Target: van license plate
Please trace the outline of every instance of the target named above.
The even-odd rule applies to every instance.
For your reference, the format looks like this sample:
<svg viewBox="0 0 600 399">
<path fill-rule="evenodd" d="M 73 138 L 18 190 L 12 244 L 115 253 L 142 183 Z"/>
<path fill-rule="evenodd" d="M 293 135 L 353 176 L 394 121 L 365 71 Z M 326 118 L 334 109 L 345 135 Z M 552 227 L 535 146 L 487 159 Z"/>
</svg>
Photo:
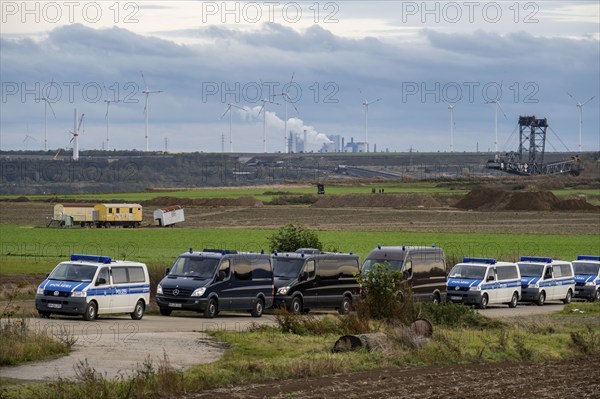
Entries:
<svg viewBox="0 0 600 399">
<path fill-rule="evenodd" d="M 180 303 L 169 303 L 169 307 L 173 307 L 180 308 L 182 307 L 182 304 Z"/>
<path fill-rule="evenodd" d="M 62 304 L 48 303 L 48 307 L 51 308 L 59 309 L 62 308 Z"/>
<path fill-rule="evenodd" d="M 450 300 L 462 300 L 462 297 L 458 296 L 450 296 Z"/>
</svg>

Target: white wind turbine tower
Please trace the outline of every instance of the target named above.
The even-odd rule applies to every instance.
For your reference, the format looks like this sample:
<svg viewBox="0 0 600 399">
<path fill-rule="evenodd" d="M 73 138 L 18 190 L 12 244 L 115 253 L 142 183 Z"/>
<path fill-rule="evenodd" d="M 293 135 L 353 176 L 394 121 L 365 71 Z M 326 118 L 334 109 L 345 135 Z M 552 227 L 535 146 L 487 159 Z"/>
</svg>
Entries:
<svg viewBox="0 0 600 399">
<path fill-rule="evenodd" d="M 229 133 L 229 137 L 230 151 L 228 152 L 233 152 L 232 130 L 232 119 L 233 113 L 232 108 L 234 107 L 242 110 L 248 112 L 245 108 L 243 108 L 231 103 L 228 103 L 228 106 L 226 110 L 220 118 L 221 120 L 229 112 L 230 116 Z"/>
<path fill-rule="evenodd" d="M 288 136 L 287 126 L 288 116 L 287 105 L 289 101 L 299 115 L 298 110 L 295 105 L 291 102 L 289 95 L 289 91 L 285 87 L 290 85 L 293 81 L 295 73 L 292 73 L 291 79 L 284 87 L 282 93 L 274 95 L 273 97 L 277 96 L 281 96 L 284 102 L 285 106 L 284 133 L 284 153 L 288 153 L 288 144 L 287 140 Z M 264 99 L 263 101 L 263 106 L 264 108 Z M 266 153 L 266 148 L 265 151 Z"/>
<path fill-rule="evenodd" d="M 149 151 L 148 134 L 148 105 L 149 95 L 151 94 L 164 92 L 161 90 L 150 91 L 146 82 L 142 71 L 140 71 L 144 84 L 145 88 L 142 92 L 145 96 L 145 105 L 144 109 L 145 117 L 145 151 L 147 152 Z"/>
<path fill-rule="evenodd" d="M 266 105 L 267 103 L 279 105 L 281 104 L 274 102 L 267 99 L 263 99 L 261 100 L 263 104 L 259 111 L 257 115 L 258 117 L 264 110 L 263 117 L 263 152 L 267 154 L 266 139 Z"/>
<path fill-rule="evenodd" d="M 109 122 L 109 111 L 110 103 L 116 103 L 120 101 L 118 100 L 114 100 L 106 99 L 103 101 L 107 104 L 105 116 L 106 122 L 106 147 L 107 151 L 110 151 L 110 143 Z M 105 88 L 104 86 L 105 90 L 106 92 L 106 86 Z"/>
<path fill-rule="evenodd" d="M 37 101 L 42 101 L 42 99 L 45 103 L 44 112 L 44 151 L 47 151 L 48 147 L 47 140 L 47 107 L 49 106 L 52 112 L 55 119 L 56 119 L 56 116 L 51 104 L 46 96 L 43 96 L 39 98 L 34 99 Z"/>
<path fill-rule="evenodd" d="M 77 120 L 77 109 L 75 109 L 74 112 L 74 131 L 70 132 L 73 136 L 69 142 L 73 142 L 73 154 L 72 158 L 74 162 L 79 160 L 79 132 L 83 121 L 84 115 L 85 114 L 82 114 L 78 125 Z"/>
<path fill-rule="evenodd" d="M 580 118 L 579 119 L 579 145 L 578 143 L 579 153 L 583 152 L 582 151 L 582 135 L 583 115 L 582 110 L 583 106 L 595 98 L 597 96 L 594 96 L 589 99 L 583 103 L 582 103 L 569 93 L 567 91 L 567 93 L 576 103 L 576 105 L 579 109 Z"/>
<path fill-rule="evenodd" d="M 498 100 L 499 99 L 495 99 L 491 101 L 486 102 L 489 104 L 495 104 L 495 133 L 494 150 L 497 155 L 498 152 L 498 109 L 500 109 L 504 115 L 505 119 L 509 120 L 508 119 Z"/>
<path fill-rule="evenodd" d="M 454 111 L 455 103 L 453 104 L 449 103 L 445 103 L 448 105 L 448 109 L 450 110 L 450 152 L 454 151 L 453 138 L 454 124 L 455 126 L 454 119 Z"/>
<path fill-rule="evenodd" d="M 382 100 L 382 98 L 378 98 L 372 101 L 368 101 L 365 97 L 364 100 L 362 104 L 365 108 L 365 140 L 366 152 L 369 152 L 368 135 L 368 115 L 369 105 L 378 102 Z M 360 93 L 362 94 L 362 90 Z"/>
</svg>

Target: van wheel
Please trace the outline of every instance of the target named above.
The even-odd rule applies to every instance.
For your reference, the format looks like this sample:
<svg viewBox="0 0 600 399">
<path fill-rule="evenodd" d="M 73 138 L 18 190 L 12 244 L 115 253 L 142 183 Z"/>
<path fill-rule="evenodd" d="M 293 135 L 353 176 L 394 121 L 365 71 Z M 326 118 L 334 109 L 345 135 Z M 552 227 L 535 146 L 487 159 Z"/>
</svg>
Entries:
<svg viewBox="0 0 600 399">
<path fill-rule="evenodd" d="M 434 305 L 439 305 L 441 303 L 441 299 L 439 294 L 437 293 L 435 293 L 433 297 L 433 301 L 432 301 Z"/>
<path fill-rule="evenodd" d="M 301 313 L 303 309 L 302 300 L 298 297 L 294 297 L 292 300 L 289 310 L 292 313 L 296 314 L 300 314 Z"/>
<path fill-rule="evenodd" d="M 563 301 L 564 304 L 570 304 L 572 299 L 572 291 L 569 289 L 565 298 Z"/>
<path fill-rule="evenodd" d="M 217 304 L 215 300 L 214 299 L 210 299 L 204 312 L 204 317 L 209 318 L 214 318 L 217 314 L 218 310 L 217 309 Z"/>
<path fill-rule="evenodd" d="M 83 315 L 83 319 L 87 321 L 91 321 L 96 319 L 97 315 L 97 307 L 96 303 L 93 301 L 86 306 L 85 312 Z"/>
<path fill-rule="evenodd" d="M 595 294 L 592 298 L 591 301 L 594 302 L 600 302 L 600 289 L 598 290 L 597 290 Z"/>
<path fill-rule="evenodd" d="M 160 314 L 164 316 L 170 316 L 173 310 L 165 308 L 160 308 Z"/>
<path fill-rule="evenodd" d="M 260 299 L 257 299 L 251 312 L 252 317 L 261 317 L 263 313 L 264 309 L 264 304 L 263 300 L 259 298 Z"/>
<path fill-rule="evenodd" d="M 344 315 L 348 314 L 351 310 L 352 306 L 352 302 L 350 298 L 345 296 L 342 301 L 340 306 L 338 309 L 338 313 L 342 315 Z"/>
<path fill-rule="evenodd" d="M 546 295 L 544 291 L 542 291 L 536 303 L 539 307 L 540 306 L 544 305 L 545 301 L 545 299 Z"/>
<path fill-rule="evenodd" d="M 516 308 L 518 303 L 518 294 L 515 292 L 512 297 L 510 302 L 509 303 L 509 308 Z"/>
<path fill-rule="evenodd" d="M 131 314 L 131 318 L 134 320 L 141 320 L 144 314 L 145 308 L 144 302 L 142 300 L 138 300 L 135 307 L 133 312 Z"/>
<path fill-rule="evenodd" d="M 479 305 L 479 309 L 486 309 L 488 304 L 488 298 L 487 294 L 484 294 Z"/>
</svg>

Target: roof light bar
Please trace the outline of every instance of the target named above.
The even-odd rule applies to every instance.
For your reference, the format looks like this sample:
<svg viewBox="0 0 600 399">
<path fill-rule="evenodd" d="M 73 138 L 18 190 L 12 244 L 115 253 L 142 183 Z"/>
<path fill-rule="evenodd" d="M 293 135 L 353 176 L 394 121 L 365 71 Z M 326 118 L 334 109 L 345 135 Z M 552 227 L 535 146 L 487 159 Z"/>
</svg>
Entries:
<svg viewBox="0 0 600 399">
<path fill-rule="evenodd" d="M 497 261 L 495 259 L 491 258 L 484 258 L 470 257 L 466 257 L 463 259 L 463 263 L 478 263 L 491 264 L 495 264 Z"/>
<path fill-rule="evenodd" d="M 521 256 L 520 260 L 523 261 L 537 262 L 546 263 L 550 263 L 552 262 L 552 258 L 550 257 L 544 257 L 526 256 Z"/>
<path fill-rule="evenodd" d="M 600 261 L 600 256 L 586 255 L 578 255 L 577 258 L 577 260 L 585 260 Z"/>
<path fill-rule="evenodd" d="M 96 262 L 101 263 L 110 264 L 112 261 L 111 257 L 107 256 L 92 255 L 78 254 L 72 254 L 70 258 L 71 261 L 83 261 Z"/>
</svg>

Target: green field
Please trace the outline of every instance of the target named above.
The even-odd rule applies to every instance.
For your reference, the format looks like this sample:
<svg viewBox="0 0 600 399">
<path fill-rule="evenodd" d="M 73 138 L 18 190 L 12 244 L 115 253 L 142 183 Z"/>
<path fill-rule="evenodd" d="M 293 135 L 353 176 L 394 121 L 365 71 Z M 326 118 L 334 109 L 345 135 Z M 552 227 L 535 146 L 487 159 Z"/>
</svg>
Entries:
<svg viewBox="0 0 600 399">
<path fill-rule="evenodd" d="M 0 225 L 1 251 L 0 274 L 27 273 L 47 273 L 59 262 L 67 259 L 71 253 L 83 253 L 108 255 L 114 258 L 140 261 L 153 265 L 170 265 L 178 254 L 192 247 L 196 250 L 207 248 L 224 248 L 258 252 L 262 249 L 269 251 L 267 238 L 274 230 L 240 229 L 199 229 L 195 228 L 153 229 L 56 229 L 21 227 L 13 225 Z M 358 254 L 363 259 L 379 242 L 383 245 L 435 245 L 444 248 L 449 262 L 454 262 L 465 256 L 478 256 L 493 257 L 500 260 L 513 260 L 522 255 L 537 255 L 572 260 L 579 254 L 598 254 L 599 235 L 520 234 L 442 233 L 336 231 L 319 231 L 318 235 L 326 248 Z"/>
</svg>

